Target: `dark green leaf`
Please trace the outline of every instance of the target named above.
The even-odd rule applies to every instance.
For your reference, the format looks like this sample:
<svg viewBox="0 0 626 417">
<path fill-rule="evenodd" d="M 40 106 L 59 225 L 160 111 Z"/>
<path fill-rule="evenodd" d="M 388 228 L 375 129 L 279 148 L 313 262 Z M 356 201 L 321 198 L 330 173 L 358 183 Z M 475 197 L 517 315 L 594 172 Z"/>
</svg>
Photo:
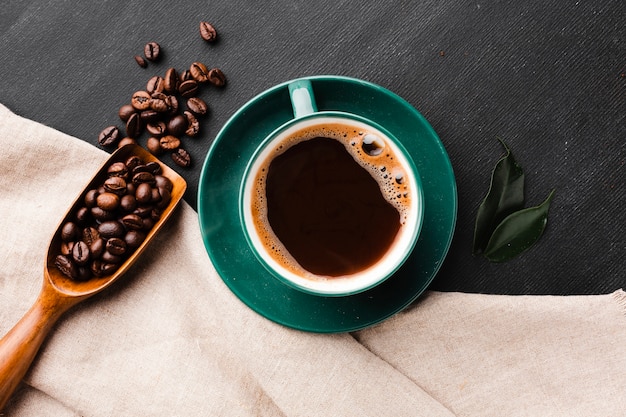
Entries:
<svg viewBox="0 0 626 417">
<path fill-rule="evenodd" d="M 486 196 L 478 209 L 475 226 L 473 249 L 473 254 L 478 254 L 484 251 L 493 232 L 503 219 L 512 213 L 523 208 L 524 202 L 524 174 L 522 169 L 517 163 L 507 145 L 499 138 L 506 151 L 506 155 L 498 161 L 492 173 L 490 188 Z"/>
<path fill-rule="evenodd" d="M 550 203 L 554 194 L 554 190 L 552 190 L 548 197 L 543 203 L 538 206 L 521 210 L 514 213 L 505 218 L 495 230 L 489 241 L 487 246 L 484 251 L 484 256 L 492 262 L 503 262 L 511 259 L 520 254 L 532 246 L 542 235 L 547 223 L 547 219 Z"/>
</svg>

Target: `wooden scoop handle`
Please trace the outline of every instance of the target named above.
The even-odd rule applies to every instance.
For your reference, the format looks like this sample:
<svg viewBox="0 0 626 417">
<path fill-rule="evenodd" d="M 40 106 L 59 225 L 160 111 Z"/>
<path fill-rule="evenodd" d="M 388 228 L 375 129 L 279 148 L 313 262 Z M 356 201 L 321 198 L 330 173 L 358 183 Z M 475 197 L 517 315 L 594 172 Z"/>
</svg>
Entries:
<svg viewBox="0 0 626 417">
<path fill-rule="evenodd" d="M 0 340 L 0 413 L 30 367 L 42 343 L 58 318 L 73 305 L 80 301 L 81 297 L 68 297 L 56 292 L 45 278 L 44 285 L 35 303 L 13 328 Z"/>
</svg>

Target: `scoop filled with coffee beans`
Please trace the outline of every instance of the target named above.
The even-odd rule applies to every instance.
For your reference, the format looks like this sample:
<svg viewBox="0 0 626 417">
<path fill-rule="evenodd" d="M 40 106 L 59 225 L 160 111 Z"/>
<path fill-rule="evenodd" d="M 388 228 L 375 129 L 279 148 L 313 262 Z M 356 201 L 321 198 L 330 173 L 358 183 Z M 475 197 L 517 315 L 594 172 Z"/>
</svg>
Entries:
<svg viewBox="0 0 626 417">
<path fill-rule="evenodd" d="M 174 171 L 140 146 L 130 144 L 117 149 L 90 181 L 64 216 L 51 240 L 45 260 L 43 284 L 39 295 L 32 307 L 16 325 L 0 341 L 0 410 L 7 401 L 27 371 L 44 339 L 60 316 L 72 306 L 108 287 L 130 268 L 164 224 L 173 214 L 187 187 L 185 180 Z"/>
</svg>

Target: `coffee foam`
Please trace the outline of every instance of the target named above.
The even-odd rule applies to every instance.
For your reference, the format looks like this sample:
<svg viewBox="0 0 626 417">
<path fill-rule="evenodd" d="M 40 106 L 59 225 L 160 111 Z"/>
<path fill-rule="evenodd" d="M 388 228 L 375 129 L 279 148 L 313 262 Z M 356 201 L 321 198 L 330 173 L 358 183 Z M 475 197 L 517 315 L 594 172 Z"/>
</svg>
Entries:
<svg viewBox="0 0 626 417">
<path fill-rule="evenodd" d="M 268 220 L 265 190 L 267 173 L 272 160 L 296 144 L 319 137 L 331 138 L 340 142 L 359 165 L 370 173 L 379 185 L 382 196 L 399 212 L 401 225 L 405 224 L 411 213 L 412 203 L 411 182 L 403 162 L 403 158 L 398 155 L 394 145 L 377 131 L 360 125 L 324 122 L 323 124 L 315 124 L 290 132 L 279 141 L 275 141 L 258 166 L 252 189 L 250 208 L 256 230 L 261 241 L 274 260 L 292 273 L 315 280 L 338 279 L 318 276 L 303 269 L 290 254 L 272 230 Z M 402 226 L 396 240 L 402 235 Z"/>
</svg>

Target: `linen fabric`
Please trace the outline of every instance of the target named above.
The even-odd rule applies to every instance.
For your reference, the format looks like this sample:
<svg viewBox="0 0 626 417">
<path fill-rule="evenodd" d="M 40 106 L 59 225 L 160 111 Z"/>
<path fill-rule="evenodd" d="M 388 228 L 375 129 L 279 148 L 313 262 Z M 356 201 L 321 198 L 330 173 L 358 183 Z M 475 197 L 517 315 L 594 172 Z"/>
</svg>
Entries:
<svg viewBox="0 0 626 417">
<path fill-rule="evenodd" d="M 221 281 L 204 248 L 196 213 L 185 201 L 130 271 L 110 288 L 70 309 L 56 324 L 15 395 L 0 415 L 10 417 L 53 416 L 531 416 L 626 416 L 626 295 L 620 288 L 611 294 L 588 296 L 513 296 L 428 292 L 406 310 L 380 324 L 358 332 L 339 334 L 313 334 L 290 329 L 269 321 L 246 307 Z M 0 288 L 0 335 L 5 335 L 35 301 L 43 278 L 42 270 L 49 240 L 68 207 L 107 157 L 107 153 L 83 141 L 17 115 L 0 105 Z"/>
</svg>

